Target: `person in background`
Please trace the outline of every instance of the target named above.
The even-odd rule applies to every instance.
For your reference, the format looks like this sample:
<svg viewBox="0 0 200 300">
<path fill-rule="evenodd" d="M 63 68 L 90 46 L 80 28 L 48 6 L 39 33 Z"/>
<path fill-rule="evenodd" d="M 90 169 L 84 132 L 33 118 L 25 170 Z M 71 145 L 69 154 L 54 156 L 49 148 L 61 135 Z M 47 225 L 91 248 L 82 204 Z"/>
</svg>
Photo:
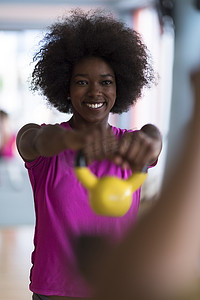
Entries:
<svg viewBox="0 0 200 300">
<path fill-rule="evenodd" d="M 145 125 L 139 130 L 120 129 L 109 124 L 108 119 L 110 113 L 120 114 L 129 110 L 141 95 L 143 87 L 148 87 L 155 82 L 155 75 L 149 60 L 149 54 L 138 33 L 128 28 L 125 24 L 106 13 L 98 10 L 85 12 L 78 9 L 73 11 L 59 22 L 52 25 L 44 38 L 40 49 L 34 58 L 35 66 L 32 75 L 32 88 L 43 93 L 48 102 L 60 111 L 66 113 L 72 113 L 70 120 L 59 124 L 27 124 L 20 129 L 17 136 L 17 147 L 28 171 L 35 201 L 36 221 L 32 266 L 30 278 L 30 288 L 33 293 L 33 299 L 50 299 L 54 300 L 65 299 L 89 299 L 93 294 L 93 288 L 80 273 L 76 255 L 77 240 L 83 235 L 92 235 L 106 238 L 115 243 L 119 241 L 128 229 L 136 222 L 140 198 L 140 188 L 134 193 L 131 208 L 123 217 L 106 217 L 95 214 L 90 207 L 87 192 L 77 179 L 74 170 L 75 159 L 78 152 L 82 151 L 89 169 L 98 177 L 105 175 L 113 175 L 126 179 L 134 172 L 142 170 L 144 166 L 155 166 L 162 147 L 162 137 L 157 127 L 152 124 Z"/>
<path fill-rule="evenodd" d="M 4 110 L 0 110 L 0 186 L 4 186 L 8 182 L 9 183 L 11 188 L 18 189 L 22 187 L 22 183 L 23 181 L 22 176 L 21 169 L 18 163 L 18 159 L 16 145 L 16 132 L 14 132 L 12 124 L 12 119 L 11 119 L 9 114 Z"/>
<path fill-rule="evenodd" d="M 16 134 L 14 134 L 12 128 L 10 120 L 8 113 L 3 110 L 0 110 L 0 158 L 5 159 L 14 158 L 12 157 L 16 155 L 16 146 L 15 148 L 16 140 Z"/>
</svg>

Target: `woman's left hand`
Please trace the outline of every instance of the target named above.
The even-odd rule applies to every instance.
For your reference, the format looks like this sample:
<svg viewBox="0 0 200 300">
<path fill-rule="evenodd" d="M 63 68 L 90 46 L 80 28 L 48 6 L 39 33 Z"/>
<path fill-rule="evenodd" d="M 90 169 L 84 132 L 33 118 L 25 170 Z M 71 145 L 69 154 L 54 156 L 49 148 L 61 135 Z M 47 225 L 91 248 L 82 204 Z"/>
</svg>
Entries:
<svg viewBox="0 0 200 300">
<path fill-rule="evenodd" d="M 157 159 L 161 151 L 162 145 L 162 138 L 159 130 L 153 124 L 148 124 L 144 126 L 140 130 L 133 132 L 127 132 L 120 140 L 118 150 L 113 160 L 116 164 L 121 166 L 123 169 L 130 168 L 134 171 L 140 171 L 146 166 L 153 164 Z"/>
</svg>

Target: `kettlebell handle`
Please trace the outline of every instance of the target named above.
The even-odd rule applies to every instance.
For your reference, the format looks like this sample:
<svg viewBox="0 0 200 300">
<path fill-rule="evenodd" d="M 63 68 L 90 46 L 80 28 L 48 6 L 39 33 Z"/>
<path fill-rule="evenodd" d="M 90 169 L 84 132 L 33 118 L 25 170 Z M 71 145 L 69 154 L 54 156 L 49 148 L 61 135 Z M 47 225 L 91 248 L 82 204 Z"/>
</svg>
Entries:
<svg viewBox="0 0 200 300">
<path fill-rule="evenodd" d="M 84 155 L 82 151 L 83 150 L 79 150 L 76 156 L 75 163 L 75 167 L 86 167 L 86 163 Z M 142 168 L 141 173 L 146 173 L 148 169 L 148 166 L 146 165 Z"/>
<path fill-rule="evenodd" d="M 75 167 L 86 167 L 86 163 L 84 155 L 82 151 L 83 150 L 79 150 L 76 156 L 75 161 Z"/>
</svg>

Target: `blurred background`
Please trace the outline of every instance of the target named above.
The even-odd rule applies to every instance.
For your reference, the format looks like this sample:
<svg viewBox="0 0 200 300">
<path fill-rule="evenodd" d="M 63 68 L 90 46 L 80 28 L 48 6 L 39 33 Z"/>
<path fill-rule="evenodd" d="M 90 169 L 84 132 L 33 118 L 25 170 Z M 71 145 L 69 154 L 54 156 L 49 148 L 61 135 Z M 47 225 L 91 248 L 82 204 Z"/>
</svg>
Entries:
<svg viewBox="0 0 200 300">
<path fill-rule="evenodd" d="M 143 96 L 130 111 L 119 116 L 115 115 L 110 115 L 110 123 L 121 128 L 134 129 L 139 128 L 147 123 L 153 123 L 161 130 L 163 137 L 163 149 L 157 166 L 150 171 L 148 178 L 143 187 L 141 203 L 147 203 L 157 198 L 162 182 L 164 173 L 171 169 L 178 159 L 193 107 L 192 95 L 189 77 L 190 71 L 200 64 L 200 1 L 194 0 L 81 0 L 0 0 L 0 256 L 0 270 L 7 251 L 5 245 L 13 246 L 15 234 L 13 238 L 13 229 L 23 229 L 17 233 L 19 251 L 18 255 L 26 255 L 32 246 L 32 241 L 29 235 L 34 225 L 34 213 L 31 189 L 23 162 L 16 151 L 15 138 L 20 127 L 29 122 L 44 123 L 55 123 L 69 119 L 69 115 L 62 114 L 47 106 L 42 97 L 37 94 L 33 95 L 29 88 L 29 79 L 33 68 L 32 57 L 38 48 L 38 44 L 45 32 L 47 27 L 72 8 L 80 7 L 86 10 L 98 7 L 109 9 L 118 18 L 123 21 L 130 27 L 139 32 L 151 53 L 154 67 L 159 76 L 158 85 L 144 91 Z M 5 273 L 0 274 L 0 282 L 5 282 Z M 0 299 L 5 300 L 9 298 L 0 295 Z M 22 270 L 23 263 L 19 266 Z M 0 291 L 2 287 L 0 283 Z"/>
<path fill-rule="evenodd" d="M 162 183 L 164 169 L 168 170 L 175 162 L 180 148 L 192 109 L 192 99 L 188 73 L 200 62 L 200 1 L 192 0 L 125 0 L 121 1 L 111 0 L 90 0 L 78 1 L 60 0 L 56 1 L 52 0 L 0 0 L 0 147 L 0 226 L 9 226 L 34 224 L 34 217 L 32 195 L 27 174 L 22 161 L 16 151 L 15 140 L 16 134 L 20 127 L 29 122 L 44 123 L 53 123 L 66 120 L 71 116 L 60 113 L 49 107 L 41 96 L 37 94 L 32 94 L 29 88 L 29 80 L 34 65 L 32 61 L 33 55 L 38 49 L 39 42 L 43 36 L 47 27 L 72 8 L 80 7 L 86 10 L 98 7 L 106 8 L 132 28 L 139 32 L 151 53 L 154 67 L 159 76 L 158 85 L 144 91 L 143 96 L 130 111 L 119 116 L 115 115 L 110 115 L 110 122 L 114 125 L 129 129 L 139 128 L 146 123 L 152 123 L 158 126 L 163 135 L 163 149 L 158 165 L 149 172 L 148 180 L 143 187 L 142 200 L 156 199 Z"/>
</svg>

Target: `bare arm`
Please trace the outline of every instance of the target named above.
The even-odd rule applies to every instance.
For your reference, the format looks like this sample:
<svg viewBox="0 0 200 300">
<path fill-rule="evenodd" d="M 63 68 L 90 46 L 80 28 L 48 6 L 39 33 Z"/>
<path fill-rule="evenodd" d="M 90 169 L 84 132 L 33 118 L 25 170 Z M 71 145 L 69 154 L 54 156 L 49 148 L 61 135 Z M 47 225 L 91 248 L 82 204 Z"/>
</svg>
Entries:
<svg viewBox="0 0 200 300">
<path fill-rule="evenodd" d="M 96 299 L 106 300 L 129 299 L 138 299 L 142 300 L 151 299 L 155 300 L 159 299 L 174 299 L 175 296 L 191 286 L 194 280 L 198 279 L 200 250 L 200 150 L 200 71 L 193 76 L 195 101 L 194 112 L 190 127 L 187 143 L 180 160 L 170 177 L 166 180 L 159 200 L 153 207 L 138 223 L 129 233 L 118 248 L 112 249 L 111 254 L 105 253 L 104 260 L 93 275 L 93 281 L 97 291 L 97 295 Z"/>
<path fill-rule="evenodd" d="M 30 161 L 35 159 L 39 156 L 46 156 L 46 157 L 55 155 L 67 148 L 76 150 L 82 148 L 84 143 L 83 136 L 77 132 L 73 130 L 67 130 L 58 125 L 54 125 L 40 126 L 36 124 L 31 123 L 22 127 L 18 133 L 17 138 L 17 147 L 20 154 L 25 160 Z"/>
</svg>

